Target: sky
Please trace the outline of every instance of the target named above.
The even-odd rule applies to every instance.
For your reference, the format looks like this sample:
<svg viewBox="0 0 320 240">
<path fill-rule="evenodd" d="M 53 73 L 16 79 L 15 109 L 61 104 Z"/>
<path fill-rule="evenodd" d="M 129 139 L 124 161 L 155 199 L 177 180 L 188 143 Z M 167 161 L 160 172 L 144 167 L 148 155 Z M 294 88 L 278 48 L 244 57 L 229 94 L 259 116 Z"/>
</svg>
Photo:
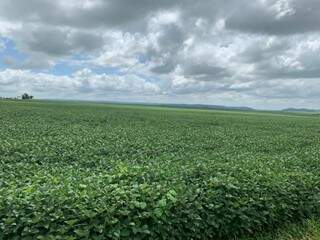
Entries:
<svg viewBox="0 0 320 240">
<path fill-rule="evenodd" d="M 160 103 L 194 103 L 235 106 L 247 106 L 262 109 L 279 109 L 288 107 L 307 108 L 320 108 L 320 0 L 127 0 L 0 0 L 0 96 L 12 97 L 27 92 L 38 98 Z"/>
</svg>

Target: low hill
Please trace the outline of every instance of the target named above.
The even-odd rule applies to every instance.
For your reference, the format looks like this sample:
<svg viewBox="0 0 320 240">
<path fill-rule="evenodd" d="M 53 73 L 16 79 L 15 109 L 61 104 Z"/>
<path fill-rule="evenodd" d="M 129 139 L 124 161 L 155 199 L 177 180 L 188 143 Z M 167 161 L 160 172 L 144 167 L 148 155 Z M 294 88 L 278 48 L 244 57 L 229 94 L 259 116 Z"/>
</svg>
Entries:
<svg viewBox="0 0 320 240">
<path fill-rule="evenodd" d="M 306 112 L 315 113 L 320 112 L 320 110 L 311 109 L 303 108 L 289 108 L 281 110 L 284 112 Z"/>
</svg>

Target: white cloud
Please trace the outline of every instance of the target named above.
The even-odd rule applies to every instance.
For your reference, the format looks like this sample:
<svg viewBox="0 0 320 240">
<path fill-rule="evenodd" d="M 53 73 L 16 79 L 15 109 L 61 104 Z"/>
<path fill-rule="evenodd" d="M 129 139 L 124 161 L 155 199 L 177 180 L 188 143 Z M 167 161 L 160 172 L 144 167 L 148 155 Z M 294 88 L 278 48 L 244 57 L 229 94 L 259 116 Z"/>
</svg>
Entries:
<svg viewBox="0 0 320 240">
<path fill-rule="evenodd" d="M 126 69 L 129 68 L 138 67 L 139 63 L 139 54 L 143 53 L 148 44 L 146 37 L 140 34 L 135 34 L 125 33 L 118 31 L 110 31 L 104 34 L 107 36 L 105 37 L 106 41 L 104 46 L 99 54 L 96 59 L 93 59 L 92 63 L 100 66 L 104 66 L 121 67 Z"/>
<path fill-rule="evenodd" d="M 296 11 L 292 5 L 293 3 L 293 1 L 289 0 L 276 0 L 273 4 L 272 3 L 270 8 L 269 8 L 274 15 L 275 15 L 276 19 L 280 19 L 284 17 L 294 15 Z M 269 1 L 264 1 L 269 4 L 270 4 Z"/>
<path fill-rule="evenodd" d="M 19 93 L 28 91 L 41 96 L 46 95 L 51 98 L 57 95 L 67 97 L 73 94 L 78 94 L 73 97 L 82 96 L 86 97 L 86 94 L 97 94 L 117 92 L 121 94 L 154 94 L 160 91 L 159 87 L 155 84 L 147 81 L 137 76 L 132 74 L 120 76 L 116 75 L 96 74 L 89 69 L 84 69 L 77 72 L 70 76 L 57 76 L 45 73 L 35 73 L 28 70 L 10 70 L 8 69 L 0 72 L 0 84 L 3 92 Z"/>
</svg>

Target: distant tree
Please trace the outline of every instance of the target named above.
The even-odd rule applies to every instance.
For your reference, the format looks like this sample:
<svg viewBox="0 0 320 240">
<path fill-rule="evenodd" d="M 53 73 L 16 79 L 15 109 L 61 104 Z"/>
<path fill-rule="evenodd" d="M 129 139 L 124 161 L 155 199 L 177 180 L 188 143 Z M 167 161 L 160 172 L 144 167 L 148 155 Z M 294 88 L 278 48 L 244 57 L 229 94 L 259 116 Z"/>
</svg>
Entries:
<svg viewBox="0 0 320 240">
<path fill-rule="evenodd" d="M 23 101 L 24 100 L 29 99 L 29 95 L 26 93 L 25 92 L 22 96 Z"/>
<path fill-rule="evenodd" d="M 21 98 L 24 100 L 29 100 L 30 98 L 30 100 L 34 98 L 33 96 L 26 93 L 24 93 Z"/>
</svg>

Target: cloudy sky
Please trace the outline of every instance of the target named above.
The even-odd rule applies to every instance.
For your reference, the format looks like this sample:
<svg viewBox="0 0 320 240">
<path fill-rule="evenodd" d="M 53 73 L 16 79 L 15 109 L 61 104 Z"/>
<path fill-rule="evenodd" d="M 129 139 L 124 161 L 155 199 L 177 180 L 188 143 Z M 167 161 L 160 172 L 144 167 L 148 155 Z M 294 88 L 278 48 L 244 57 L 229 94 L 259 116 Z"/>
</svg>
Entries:
<svg viewBox="0 0 320 240">
<path fill-rule="evenodd" d="M 320 108 L 320 0 L 128 0 L 0 0 L 0 96 L 16 96 L 28 91 L 38 98 L 52 98 L 144 102 L 201 103 L 253 107 L 265 109 L 278 109 L 286 107 L 299 107 Z"/>
</svg>

